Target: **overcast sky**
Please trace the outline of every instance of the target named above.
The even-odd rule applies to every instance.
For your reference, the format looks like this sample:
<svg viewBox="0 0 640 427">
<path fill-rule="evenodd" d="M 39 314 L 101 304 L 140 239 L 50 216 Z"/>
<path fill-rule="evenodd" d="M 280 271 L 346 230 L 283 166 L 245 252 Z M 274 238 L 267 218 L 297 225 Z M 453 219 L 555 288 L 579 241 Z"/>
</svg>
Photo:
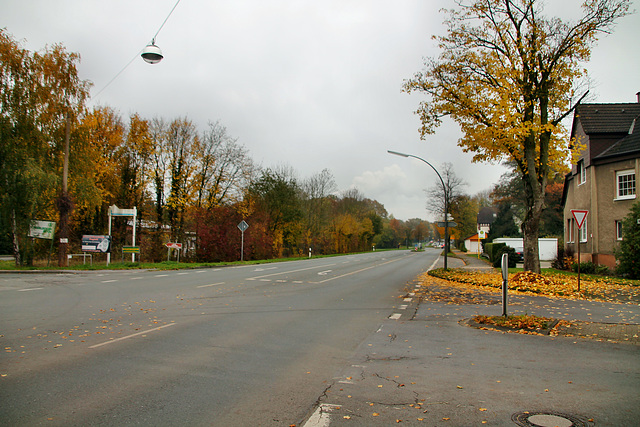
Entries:
<svg viewBox="0 0 640 427">
<path fill-rule="evenodd" d="M 453 164 L 455 173 L 468 183 L 466 191 L 471 194 L 490 189 L 505 170 L 501 165 L 471 164 L 471 157 L 455 145 L 460 134 L 456 126 L 448 122 L 426 141 L 419 141 L 419 120 L 414 113 L 422 96 L 401 93 L 402 83 L 422 68 L 423 57 L 438 55 L 431 34 L 444 34 L 442 7 L 454 7 L 453 0 L 182 0 L 155 39 L 165 57 L 161 64 L 149 65 L 137 56 L 156 33 L 177 0 L 3 0 L 0 24 L 29 50 L 41 50 L 46 44 L 63 43 L 69 51 L 81 53 L 80 77 L 93 82 L 91 105 L 109 105 L 126 117 L 135 112 L 148 119 L 159 116 L 169 120 L 187 116 L 203 130 L 209 121 L 220 121 L 262 167 L 292 166 L 302 179 L 329 168 L 342 191 L 355 186 L 368 198 L 379 200 L 396 219 L 429 218 L 424 189 L 435 185 L 438 177 L 423 163 L 386 154 L 388 149 L 410 153 L 426 159 L 439 169 L 445 161 Z M 640 84 L 640 60 L 636 49 L 640 34 L 640 14 L 621 19 L 613 34 L 601 38 L 587 67 L 594 82 L 590 102 L 636 102 Z M 547 12 L 575 18 L 580 14 L 579 0 L 548 0 Z M 110 85 L 106 86 L 133 58 L 133 62 Z"/>
</svg>

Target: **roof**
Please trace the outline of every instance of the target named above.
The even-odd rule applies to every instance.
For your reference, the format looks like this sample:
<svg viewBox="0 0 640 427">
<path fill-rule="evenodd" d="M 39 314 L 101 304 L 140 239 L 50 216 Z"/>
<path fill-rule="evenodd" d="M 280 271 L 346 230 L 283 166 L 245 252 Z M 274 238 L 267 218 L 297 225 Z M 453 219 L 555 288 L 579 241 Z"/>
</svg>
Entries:
<svg viewBox="0 0 640 427">
<path fill-rule="evenodd" d="M 492 224 L 497 216 L 497 209 L 493 207 L 484 207 L 479 210 L 477 217 L 477 224 Z"/>
<path fill-rule="evenodd" d="M 608 158 L 610 157 L 627 155 L 640 152 L 640 116 L 636 116 L 632 122 L 632 124 L 628 129 L 629 133 L 625 137 L 618 141 L 595 158 L 599 159 Z"/>
<path fill-rule="evenodd" d="M 640 103 L 614 103 L 609 104 L 580 104 L 576 107 L 574 119 L 574 126 L 576 120 L 580 120 L 584 131 L 588 134 L 595 133 L 627 133 L 634 120 L 640 113 Z"/>
</svg>

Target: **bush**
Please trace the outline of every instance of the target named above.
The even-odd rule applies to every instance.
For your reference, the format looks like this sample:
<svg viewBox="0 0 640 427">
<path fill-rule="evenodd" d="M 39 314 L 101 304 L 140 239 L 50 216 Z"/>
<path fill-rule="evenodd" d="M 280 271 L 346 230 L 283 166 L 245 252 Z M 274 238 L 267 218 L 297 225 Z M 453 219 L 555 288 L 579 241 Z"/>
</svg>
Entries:
<svg viewBox="0 0 640 427">
<path fill-rule="evenodd" d="M 623 275 L 632 279 L 640 279 L 640 224 L 637 223 L 640 218 L 640 200 L 632 205 L 628 215 L 625 218 L 622 225 L 623 229 L 623 240 L 621 241 L 619 250 L 615 251 L 615 255 L 619 263 L 617 270 L 619 274 Z"/>
<path fill-rule="evenodd" d="M 587 262 L 582 262 L 578 263 L 578 262 L 573 263 L 572 268 L 573 271 L 576 272 L 578 271 L 578 265 L 581 273 L 588 274 L 595 274 L 596 270 L 596 264 L 590 261 L 585 261 Z"/>
<path fill-rule="evenodd" d="M 493 266 L 497 268 L 501 268 L 502 255 L 507 252 L 508 256 L 508 268 L 516 268 L 517 259 L 520 257 L 516 253 L 515 249 L 505 245 L 500 247 L 497 254 L 495 254 L 495 258 L 492 262 Z"/>
<path fill-rule="evenodd" d="M 503 248 L 507 246 L 506 243 L 487 243 L 484 245 L 486 253 L 489 257 L 489 259 L 492 263 L 495 262 L 495 255 Z"/>
</svg>

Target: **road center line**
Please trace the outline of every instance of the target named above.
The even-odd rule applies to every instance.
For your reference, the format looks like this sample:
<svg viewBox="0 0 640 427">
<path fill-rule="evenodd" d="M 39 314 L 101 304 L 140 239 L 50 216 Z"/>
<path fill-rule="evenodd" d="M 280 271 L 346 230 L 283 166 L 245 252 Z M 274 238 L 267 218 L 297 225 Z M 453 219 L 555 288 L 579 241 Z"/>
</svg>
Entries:
<svg viewBox="0 0 640 427">
<path fill-rule="evenodd" d="M 312 282 L 315 283 L 319 283 L 317 284 L 323 283 L 334 280 L 351 275 L 355 274 L 374 268 L 390 263 L 398 261 L 402 259 L 403 258 L 398 258 L 400 259 L 395 259 L 379 264 L 378 264 L 348 273 L 342 275 L 316 282 Z"/>
<path fill-rule="evenodd" d="M 38 290 L 45 289 L 42 287 L 36 287 L 38 288 L 33 288 L 19 289 L 18 292 L 22 292 Z"/>
<path fill-rule="evenodd" d="M 286 271 L 275 273 L 259 276 L 253 277 L 246 280 L 252 280 L 261 279 L 266 277 L 285 274 L 314 269 L 325 268 L 328 266 L 332 266 L 336 264 L 334 263 L 335 264 L 331 264 L 318 266 Z"/>
<path fill-rule="evenodd" d="M 106 345 L 131 338 L 148 333 L 160 330 L 164 328 L 176 325 L 176 322 L 172 322 L 174 323 L 167 324 L 159 327 L 136 333 L 126 336 L 118 338 L 98 344 L 88 347 L 91 349 L 97 348 Z"/>
</svg>

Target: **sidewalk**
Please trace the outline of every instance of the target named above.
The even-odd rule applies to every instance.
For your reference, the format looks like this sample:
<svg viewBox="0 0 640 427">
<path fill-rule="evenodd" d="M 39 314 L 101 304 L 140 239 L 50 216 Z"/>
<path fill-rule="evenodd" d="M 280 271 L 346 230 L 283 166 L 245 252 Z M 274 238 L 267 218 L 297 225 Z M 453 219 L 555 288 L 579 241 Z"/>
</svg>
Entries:
<svg viewBox="0 0 640 427">
<path fill-rule="evenodd" d="M 510 314 L 525 313 L 580 321 L 561 336 L 524 335 L 472 328 L 464 322 L 476 314 L 501 315 L 500 294 L 483 292 L 468 298 L 463 294 L 457 303 L 440 297 L 436 284 L 428 285 L 429 293 L 420 301 L 415 301 L 415 284 L 411 284 L 406 297 L 412 299 L 400 320 L 388 320 L 357 349 L 350 364 L 338 375 L 319 399 L 319 406 L 303 426 L 389 426 L 398 424 L 416 426 L 514 426 L 598 426 L 636 425 L 640 415 L 640 345 L 633 336 L 640 322 L 640 307 L 631 305 L 510 295 Z M 463 267 L 461 259 L 449 258 L 449 267 L 482 268 L 487 266 L 472 261 Z M 601 340 L 576 336 L 593 336 L 591 333 L 602 334 Z M 605 341 L 616 335 L 620 343 Z"/>
</svg>

